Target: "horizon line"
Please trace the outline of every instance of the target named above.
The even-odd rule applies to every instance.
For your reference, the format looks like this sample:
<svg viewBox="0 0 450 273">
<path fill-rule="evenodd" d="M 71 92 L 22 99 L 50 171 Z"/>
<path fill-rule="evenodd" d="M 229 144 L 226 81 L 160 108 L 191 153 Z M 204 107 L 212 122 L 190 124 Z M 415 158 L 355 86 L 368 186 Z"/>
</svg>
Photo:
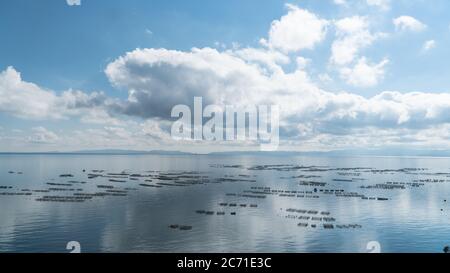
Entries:
<svg viewBox="0 0 450 273">
<path fill-rule="evenodd" d="M 230 155 L 228 156 L 247 154 L 270 154 L 274 155 L 279 154 L 284 154 L 316 156 L 348 157 L 399 157 L 412 158 L 416 157 L 425 158 L 429 157 L 434 158 L 450 158 L 450 150 L 417 150 L 407 151 L 412 154 L 406 154 L 399 152 L 392 154 L 382 153 L 386 151 L 374 150 L 359 151 L 347 150 L 313 151 L 287 151 L 283 150 L 275 151 L 244 150 L 240 151 L 217 151 L 205 153 L 186 152 L 178 150 L 141 150 L 102 149 L 98 150 L 63 151 L 12 151 L 8 152 L 4 151 L 0 151 L 0 155 L 59 155 L 69 154 L 76 155 L 152 155 L 150 154 L 159 155 L 185 156 L 220 155 Z M 431 153 L 446 153 L 446 155 L 434 155 Z M 423 153 L 421 154 L 413 154 L 416 153 Z M 374 153 L 376 154 L 370 154 L 370 152 Z"/>
</svg>

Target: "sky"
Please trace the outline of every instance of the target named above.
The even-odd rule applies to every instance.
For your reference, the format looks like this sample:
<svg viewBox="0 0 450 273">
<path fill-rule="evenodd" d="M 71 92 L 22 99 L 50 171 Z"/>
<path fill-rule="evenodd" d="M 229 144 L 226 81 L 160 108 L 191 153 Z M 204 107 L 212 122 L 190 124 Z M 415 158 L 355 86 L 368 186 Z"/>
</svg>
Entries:
<svg viewBox="0 0 450 273">
<path fill-rule="evenodd" d="M 206 103 L 222 105 L 250 105 L 271 104 L 280 106 L 280 150 L 323 151 L 346 149 L 389 149 L 398 148 L 428 150 L 450 149 L 450 76 L 450 18 L 450 3 L 445 0 L 301 0 L 284 2 L 279 0 L 173 1 L 16 0 L 0 2 L 0 152 L 68 151 L 94 149 L 177 150 L 196 152 L 257 149 L 259 145 L 247 141 L 222 143 L 177 141 L 170 137 L 170 110 L 177 104 L 192 104 L 194 96 L 202 96 Z"/>
</svg>

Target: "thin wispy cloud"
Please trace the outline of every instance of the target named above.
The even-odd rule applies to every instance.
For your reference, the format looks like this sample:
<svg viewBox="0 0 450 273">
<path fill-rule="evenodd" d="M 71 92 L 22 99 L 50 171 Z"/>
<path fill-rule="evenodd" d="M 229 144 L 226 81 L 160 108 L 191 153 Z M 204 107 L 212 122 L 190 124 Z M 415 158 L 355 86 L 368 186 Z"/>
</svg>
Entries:
<svg viewBox="0 0 450 273">
<path fill-rule="evenodd" d="M 370 6 L 374 6 L 379 8 L 383 10 L 388 10 L 390 8 L 391 0 L 366 0 L 367 4 Z"/>
<path fill-rule="evenodd" d="M 426 52 L 426 51 L 430 51 L 430 50 L 435 48 L 436 46 L 436 41 L 434 40 L 430 40 L 426 41 L 423 45 L 422 50 Z"/>
<path fill-rule="evenodd" d="M 80 6 L 81 4 L 81 0 L 66 0 L 66 3 L 70 6 Z"/>
</svg>

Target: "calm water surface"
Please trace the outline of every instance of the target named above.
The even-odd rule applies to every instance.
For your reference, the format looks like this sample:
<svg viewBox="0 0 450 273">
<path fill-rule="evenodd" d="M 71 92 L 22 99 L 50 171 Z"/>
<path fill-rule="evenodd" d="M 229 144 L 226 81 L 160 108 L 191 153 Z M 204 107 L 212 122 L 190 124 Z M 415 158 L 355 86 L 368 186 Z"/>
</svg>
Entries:
<svg viewBox="0 0 450 273">
<path fill-rule="evenodd" d="M 450 159 L 442 158 L 333 157 L 263 157 L 241 156 L 71 155 L 0 155 L 0 252 L 67 252 L 66 245 L 69 241 L 79 241 L 83 252 L 366 252 L 367 242 L 379 241 L 383 252 L 442 252 L 443 247 L 450 244 L 450 204 L 444 200 L 450 201 Z M 186 231 L 170 225 L 188 226 Z M 74 177 L 59 177 L 69 173 Z M 207 215 L 204 211 L 212 211 L 214 215 Z"/>
</svg>

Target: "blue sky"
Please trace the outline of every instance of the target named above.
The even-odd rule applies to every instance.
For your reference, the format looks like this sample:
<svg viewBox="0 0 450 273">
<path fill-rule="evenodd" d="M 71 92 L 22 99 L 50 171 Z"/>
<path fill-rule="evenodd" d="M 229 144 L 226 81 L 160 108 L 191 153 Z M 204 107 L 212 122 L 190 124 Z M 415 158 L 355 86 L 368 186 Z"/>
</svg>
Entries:
<svg viewBox="0 0 450 273">
<path fill-rule="evenodd" d="M 113 0 L 106 3 L 99 1 L 85 1 L 79 6 L 68 6 L 64 0 L 38 1 L 21 0 L 2 2 L 1 15 L 1 33 L 9 42 L 0 44 L 1 58 L 0 64 L 3 68 L 12 64 L 23 73 L 27 73 L 27 79 L 56 90 L 69 88 L 104 89 L 115 92 L 108 83 L 103 71 L 107 63 L 126 52 L 139 47 L 168 48 L 182 50 L 188 50 L 193 47 L 213 46 L 218 41 L 229 44 L 236 41 L 246 44 L 255 44 L 261 36 L 265 35 L 270 22 L 284 13 L 284 6 L 277 1 L 267 1 L 266 5 L 257 1 L 228 1 L 224 3 L 209 1 L 144 1 L 140 0 L 122 1 Z M 261 8 L 257 16 L 248 16 L 254 12 L 256 7 Z"/>
<path fill-rule="evenodd" d="M 196 62 L 209 62 L 204 69 L 217 70 L 198 78 L 219 79 L 225 92 L 204 84 L 192 95 L 205 95 L 215 102 L 236 102 L 236 92 L 246 94 L 257 91 L 262 81 L 274 88 L 266 91 L 274 101 L 286 109 L 282 139 L 301 150 L 335 149 L 370 145 L 372 139 L 378 139 L 377 147 L 411 145 L 424 149 L 449 148 L 446 136 L 448 106 L 446 102 L 450 84 L 449 48 L 450 44 L 450 4 L 444 0 L 384 0 L 258 1 L 254 0 L 206 1 L 103 1 L 81 0 L 80 5 L 71 5 L 65 0 L 48 0 L 44 1 L 17 0 L 1 2 L 0 7 L 0 74 L 0 94 L 4 98 L 0 105 L 0 151 L 16 150 L 23 151 L 98 148 L 129 148 L 144 149 L 174 147 L 181 149 L 187 144 L 175 144 L 166 139 L 170 122 L 154 110 L 145 113 L 136 109 L 170 109 L 170 103 L 184 103 L 193 87 L 174 82 L 187 75 L 194 79 L 199 75 Z M 155 86 L 141 87 L 132 82 L 134 76 L 153 78 L 185 94 L 179 98 Z M 227 73 L 240 73 L 243 78 L 254 77 L 253 86 L 238 86 L 216 71 L 227 64 Z M 257 50 L 259 58 L 278 55 L 279 59 L 264 63 L 254 59 L 254 53 L 242 49 Z M 181 60 L 181 65 L 191 69 L 180 71 L 170 58 L 164 55 L 163 49 Z M 138 76 L 132 67 L 143 62 L 153 69 L 141 69 Z M 154 63 L 167 64 L 171 69 L 158 72 Z M 268 74 L 254 75 L 253 68 L 264 71 L 274 69 Z M 279 95 L 287 91 L 292 97 L 284 101 Z M 439 133 L 440 139 L 430 139 L 429 132 Z M 127 74 L 131 81 L 124 80 L 119 73 Z M 19 76 L 19 84 L 10 84 Z M 239 66 L 243 60 L 249 67 Z M 197 149 L 209 149 L 207 144 Z M 193 53 L 192 47 L 202 51 Z M 283 71 L 281 77 L 276 69 Z M 276 21 L 280 27 L 274 28 Z M 333 51 L 339 44 L 343 46 Z"/>
</svg>

